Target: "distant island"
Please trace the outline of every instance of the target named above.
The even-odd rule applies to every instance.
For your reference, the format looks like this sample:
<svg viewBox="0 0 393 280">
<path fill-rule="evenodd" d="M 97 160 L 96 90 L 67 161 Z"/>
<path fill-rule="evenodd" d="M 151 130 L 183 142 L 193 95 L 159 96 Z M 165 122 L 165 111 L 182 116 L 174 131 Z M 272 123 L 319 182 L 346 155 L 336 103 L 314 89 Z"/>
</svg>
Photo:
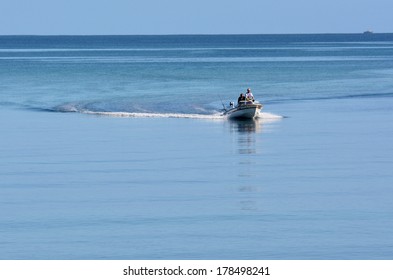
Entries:
<svg viewBox="0 0 393 280">
<path fill-rule="evenodd" d="M 366 30 L 368 31 L 364 31 L 363 34 L 373 34 L 373 31 L 371 30 Z"/>
</svg>

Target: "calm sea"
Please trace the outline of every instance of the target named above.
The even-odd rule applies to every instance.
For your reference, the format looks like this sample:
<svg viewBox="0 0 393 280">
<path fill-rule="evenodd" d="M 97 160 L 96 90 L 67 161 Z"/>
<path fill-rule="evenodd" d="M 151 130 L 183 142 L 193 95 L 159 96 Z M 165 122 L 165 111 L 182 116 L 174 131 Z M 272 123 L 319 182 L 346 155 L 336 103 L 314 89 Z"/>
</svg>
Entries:
<svg viewBox="0 0 393 280">
<path fill-rule="evenodd" d="M 393 46 L 393 34 L 326 34 L 322 35 L 79 36 L 0 36 L 0 259 L 393 259 Z M 221 117 L 221 110 L 249 87 L 264 106 L 263 115 L 254 121 L 231 121 Z"/>
</svg>

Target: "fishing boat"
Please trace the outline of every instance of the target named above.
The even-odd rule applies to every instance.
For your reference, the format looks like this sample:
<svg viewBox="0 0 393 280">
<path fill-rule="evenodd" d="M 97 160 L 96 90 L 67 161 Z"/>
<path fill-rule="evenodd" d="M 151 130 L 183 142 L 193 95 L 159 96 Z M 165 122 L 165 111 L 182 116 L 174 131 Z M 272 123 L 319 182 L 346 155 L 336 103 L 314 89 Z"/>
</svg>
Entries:
<svg viewBox="0 0 393 280">
<path fill-rule="evenodd" d="M 233 102 L 230 102 L 230 109 L 224 108 L 224 112 L 223 115 L 229 117 L 227 118 L 246 119 L 252 119 L 258 117 L 261 109 L 262 109 L 263 105 L 257 102 L 249 101 L 242 101 L 236 106 L 235 107 Z"/>
</svg>

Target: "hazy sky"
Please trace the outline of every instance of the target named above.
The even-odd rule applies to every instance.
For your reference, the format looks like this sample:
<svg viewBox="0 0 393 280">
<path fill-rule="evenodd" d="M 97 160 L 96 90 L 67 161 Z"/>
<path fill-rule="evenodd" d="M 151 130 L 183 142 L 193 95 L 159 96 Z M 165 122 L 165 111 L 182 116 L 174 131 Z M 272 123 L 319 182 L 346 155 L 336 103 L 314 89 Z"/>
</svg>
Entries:
<svg viewBox="0 0 393 280">
<path fill-rule="evenodd" d="M 0 0 L 0 35 L 21 34 L 123 34 L 258 34 L 285 33 L 357 33 L 370 29 L 376 32 L 393 32 L 393 0 L 328 0 L 324 1 L 314 0 L 187 0 L 65 0 Z"/>
</svg>

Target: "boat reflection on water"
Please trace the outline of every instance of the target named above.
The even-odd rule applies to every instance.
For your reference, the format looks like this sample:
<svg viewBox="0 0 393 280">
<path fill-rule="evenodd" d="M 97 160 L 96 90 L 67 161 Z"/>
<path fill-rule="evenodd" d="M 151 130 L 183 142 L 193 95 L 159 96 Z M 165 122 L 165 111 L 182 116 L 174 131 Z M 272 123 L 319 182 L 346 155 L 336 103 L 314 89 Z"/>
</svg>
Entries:
<svg viewBox="0 0 393 280">
<path fill-rule="evenodd" d="M 258 199 L 256 199 L 256 194 L 260 195 L 261 188 L 259 179 L 261 170 L 259 170 L 261 149 L 260 143 L 261 137 L 260 133 L 262 132 L 262 121 L 257 119 L 228 119 L 228 122 L 233 139 L 234 159 L 236 173 L 234 174 L 237 178 L 236 182 L 238 182 L 236 189 L 241 194 L 239 198 L 238 206 L 241 211 L 251 212 L 260 211 Z"/>
<path fill-rule="evenodd" d="M 265 114 L 261 117 L 252 119 L 230 119 L 226 122 L 229 126 L 230 132 L 232 136 L 233 161 L 236 179 L 236 188 L 239 193 L 239 197 L 238 206 L 241 211 L 256 213 L 263 211 L 264 207 L 262 203 L 264 199 L 264 191 L 268 186 L 264 183 L 265 167 L 267 163 L 264 155 L 263 132 L 269 132 L 274 122 L 282 119 L 282 117 L 270 114 Z"/>
<path fill-rule="evenodd" d="M 257 119 L 233 119 L 229 120 L 231 132 L 236 134 L 237 142 L 238 143 L 237 148 L 239 154 L 257 154 L 256 143 L 256 134 L 262 132 L 262 123 Z"/>
<path fill-rule="evenodd" d="M 258 119 L 228 119 L 231 128 L 231 132 L 249 133 L 253 133 L 257 132 L 258 133 L 262 132 L 262 122 Z"/>
</svg>

